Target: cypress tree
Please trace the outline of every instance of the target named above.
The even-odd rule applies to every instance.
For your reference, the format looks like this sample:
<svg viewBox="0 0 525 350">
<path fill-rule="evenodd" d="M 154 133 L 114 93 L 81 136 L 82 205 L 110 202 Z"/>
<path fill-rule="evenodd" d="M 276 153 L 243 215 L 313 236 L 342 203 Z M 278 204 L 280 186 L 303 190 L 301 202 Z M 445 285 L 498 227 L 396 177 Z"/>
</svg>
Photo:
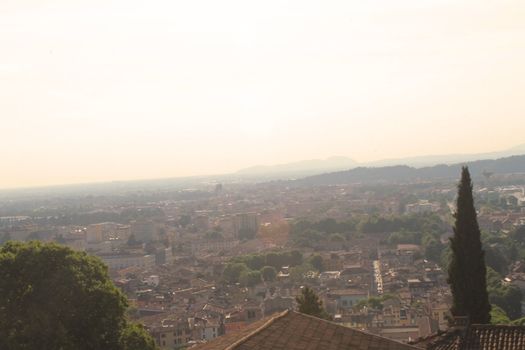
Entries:
<svg viewBox="0 0 525 350">
<path fill-rule="evenodd" d="M 455 215 L 454 235 L 451 239 L 451 247 L 452 255 L 448 270 L 448 283 L 450 284 L 453 297 L 453 304 L 451 310 L 453 316 L 468 316 L 471 323 L 476 324 L 490 324 L 490 311 L 491 307 L 489 303 L 486 281 L 486 268 L 477 218 L 473 199 L 471 178 L 467 167 L 463 167 L 460 182 L 458 186 L 457 208 Z"/>
</svg>

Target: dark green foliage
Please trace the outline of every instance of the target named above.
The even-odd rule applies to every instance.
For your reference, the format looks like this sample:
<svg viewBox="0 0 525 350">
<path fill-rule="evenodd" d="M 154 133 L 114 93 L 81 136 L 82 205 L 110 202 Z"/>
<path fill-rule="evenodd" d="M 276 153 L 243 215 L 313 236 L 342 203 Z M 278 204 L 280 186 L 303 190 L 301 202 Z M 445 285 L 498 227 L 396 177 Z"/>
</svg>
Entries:
<svg viewBox="0 0 525 350">
<path fill-rule="evenodd" d="M 354 309 L 358 310 L 364 307 L 365 306 L 375 309 L 379 310 L 383 309 L 383 303 L 387 300 L 394 299 L 398 299 L 398 297 L 394 295 L 390 294 L 385 294 L 385 295 L 378 297 L 369 297 L 368 299 L 360 301 L 355 305 Z"/>
<path fill-rule="evenodd" d="M 490 308 L 486 283 L 486 269 L 481 241 L 481 235 L 478 224 L 472 193 L 472 185 L 468 168 L 464 167 L 462 171 L 461 180 L 458 187 L 457 209 L 455 217 L 454 235 L 451 239 L 451 245 L 452 255 L 448 270 L 448 283 L 450 284 L 453 297 L 453 303 L 451 311 L 454 316 L 469 316 L 470 322 L 482 324 L 490 323 Z"/>
<path fill-rule="evenodd" d="M 290 236 L 293 242 L 296 246 L 313 248 L 320 242 L 324 239 L 324 235 L 320 232 L 312 229 L 307 229 L 303 231 L 296 231 L 295 233 L 293 230 Z"/>
<path fill-rule="evenodd" d="M 274 281 L 277 275 L 276 269 L 274 267 L 270 266 L 264 266 L 261 270 L 261 274 L 264 281 L 269 282 L 270 282 Z"/>
<path fill-rule="evenodd" d="M 249 270 L 245 270 L 241 272 L 239 279 L 240 284 L 243 286 L 248 287 L 252 287 L 260 283 L 261 281 L 261 273 L 258 271 Z"/>
<path fill-rule="evenodd" d="M 308 272 L 315 271 L 314 267 L 310 264 L 305 262 L 301 265 L 290 268 L 289 272 L 290 274 L 290 279 L 296 283 L 299 283 L 305 280 L 307 276 Z"/>
<path fill-rule="evenodd" d="M 352 221 L 338 222 L 331 218 L 327 218 L 314 223 L 303 222 L 306 228 L 310 228 L 317 231 L 327 233 L 329 234 L 334 233 L 341 233 L 352 232 L 356 230 L 355 223 Z"/>
<path fill-rule="evenodd" d="M 240 275 L 244 272 L 248 272 L 249 268 L 243 263 L 228 263 L 225 268 L 223 272 L 223 276 L 226 281 L 230 283 L 235 283 L 239 282 Z"/>
<path fill-rule="evenodd" d="M 295 251 L 281 252 L 271 252 L 264 254 L 252 254 L 235 257 L 231 262 L 236 262 L 243 263 L 249 268 L 255 270 L 259 270 L 265 266 L 273 266 L 278 272 L 282 266 L 296 266 L 301 264 L 303 258 L 301 252 L 294 250 Z"/>
<path fill-rule="evenodd" d="M 226 281 L 230 283 L 234 283 L 239 282 L 246 286 L 252 286 L 262 281 L 261 278 L 261 273 L 266 282 L 271 280 L 264 278 L 263 269 L 273 268 L 275 275 L 280 271 L 282 266 L 288 266 L 293 267 L 301 264 L 303 259 L 301 251 L 289 251 L 287 252 L 271 252 L 264 254 L 252 254 L 235 257 L 227 264 L 223 273 L 223 276 Z M 266 271 L 266 273 L 271 274 L 271 272 Z M 265 275 L 270 279 L 270 275 Z"/>
<path fill-rule="evenodd" d="M 491 323 L 495 325 L 503 325 L 510 324 L 511 321 L 503 309 L 496 305 L 492 305 L 490 313 L 491 319 Z"/>
<path fill-rule="evenodd" d="M 308 259 L 308 261 L 318 272 L 320 272 L 324 271 L 323 262 L 323 260 L 321 256 L 317 254 L 313 255 Z"/>
<path fill-rule="evenodd" d="M 320 318 L 324 319 L 331 320 L 330 316 L 324 309 L 321 301 L 316 293 L 312 289 L 306 286 L 302 290 L 302 294 L 295 298 L 299 308 L 299 312 Z"/>
<path fill-rule="evenodd" d="M 303 257 L 301 252 L 296 250 L 292 250 L 294 251 L 289 252 L 289 266 L 294 266 L 301 265 L 303 262 Z"/>
<path fill-rule="evenodd" d="M 434 234 L 439 234 L 445 232 L 445 227 L 443 222 L 437 215 L 430 213 L 425 213 L 423 214 L 415 214 L 403 216 L 384 217 L 374 216 L 366 219 L 359 223 L 358 228 L 359 232 L 366 233 L 398 232 L 402 231 L 411 232 L 428 232 Z"/>
<path fill-rule="evenodd" d="M 355 222 L 351 221 L 338 222 L 332 218 L 328 218 L 320 221 L 316 223 L 314 223 L 313 228 L 319 231 L 329 233 L 344 233 L 351 232 L 355 231 L 356 227 Z"/>
<path fill-rule="evenodd" d="M 512 285 L 502 285 L 502 276 L 492 269 L 493 268 L 487 267 L 487 283 L 489 295 L 489 300 L 492 305 L 496 305 L 503 309 L 508 317 L 512 320 L 522 317 L 521 310 L 522 291 L 517 287 Z"/>
<path fill-rule="evenodd" d="M 502 283 L 501 282 L 502 278 L 500 274 L 490 267 L 487 267 L 487 273 L 486 277 L 487 281 L 487 286 L 488 290 L 493 289 L 501 288 L 502 287 Z"/>
<path fill-rule="evenodd" d="M 422 216 L 416 216 L 407 222 L 411 222 L 416 219 L 417 225 L 420 225 L 420 229 L 415 231 L 408 231 L 404 229 L 400 231 L 392 233 L 389 237 L 388 242 L 390 244 L 417 244 L 422 246 L 422 250 L 426 259 L 440 263 L 443 251 L 447 247 L 440 242 L 440 236 L 443 232 L 442 224 L 436 216 L 425 214 Z M 425 232 L 422 235 L 421 232 Z"/>
<path fill-rule="evenodd" d="M 520 228 L 518 228 L 507 235 L 500 232 L 482 232 L 482 242 L 485 249 L 485 261 L 487 266 L 492 268 L 502 275 L 505 275 L 509 273 L 509 267 L 514 261 L 525 258 L 525 245 L 518 240 Z"/>
<path fill-rule="evenodd" d="M 522 317 L 522 318 L 515 320 L 511 322 L 512 325 L 521 326 L 525 326 L 525 317 Z"/>
<path fill-rule="evenodd" d="M 266 256 L 264 255 L 254 254 L 250 254 L 248 255 L 244 255 L 236 257 L 231 260 L 233 262 L 237 262 L 245 264 L 248 268 L 255 270 L 259 270 L 266 265 Z"/>
<path fill-rule="evenodd" d="M 126 328 L 122 332 L 121 340 L 122 350 L 152 350 L 156 349 L 154 341 L 145 330 L 141 325 L 135 324 L 128 324 Z"/>
<path fill-rule="evenodd" d="M 320 242 L 332 234 L 339 234 L 344 238 L 348 238 L 352 233 L 356 231 L 356 226 L 353 221 L 339 222 L 333 219 L 329 218 L 316 222 L 311 222 L 303 220 L 296 222 L 292 227 L 290 234 L 290 238 L 294 243 L 295 245 L 303 247 L 315 247 Z"/>
<path fill-rule="evenodd" d="M 337 222 L 333 219 L 326 219 L 318 222 L 298 221 L 292 227 L 290 234 L 291 241 L 297 246 L 315 248 L 321 243 L 326 240 L 335 238 L 343 243 L 345 239 L 349 241 L 359 233 L 368 234 L 392 232 L 388 242 L 392 244 L 405 243 L 421 244 L 422 237 L 421 232 L 431 235 L 437 240 L 441 234 L 446 231 L 446 225 L 437 215 L 425 213 L 426 214 L 419 214 L 399 216 L 388 216 L 390 217 L 376 216 L 368 217 L 357 223 L 353 221 Z"/>
<path fill-rule="evenodd" d="M 511 320 L 517 319 L 522 316 L 521 312 L 521 308 L 522 292 L 518 287 L 514 286 L 505 286 L 501 288 L 494 290 L 490 290 L 490 302 L 501 307 L 506 313 Z"/>
<path fill-rule="evenodd" d="M 287 256 L 281 253 L 273 252 L 271 252 L 265 255 L 265 264 L 268 266 L 272 266 L 275 268 L 280 270 L 282 266 L 286 266 L 289 261 L 290 261 Z"/>
<path fill-rule="evenodd" d="M 508 267 L 509 262 L 499 247 L 495 246 L 485 245 L 485 259 L 486 265 L 501 274 L 506 274 Z"/>
<path fill-rule="evenodd" d="M 421 234 L 418 232 L 412 232 L 406 231 L 402 230 L 404 231 L 395 232 L 390 235 L 388 241 L 389 244 L 419 244 L 421 239 Z"/>
<path fill-rule="evenodd" d="M 519 226 L 517 229 L 512 232 L 510 236 L 515 240 L 520 243 L 523 244 L 525 244 L 525 226 Z"/>
<path fill-rule="evenodd" d="M 8 242 L 0 248 L 0 349 L 106 349 L 111 350 L 134 349 L 125 345 L 129 325 L 125 318 L 127 303 L 125 296 L 117 289 L 109 279 L 106 266 L 97 258 L 53 243 L 49 244 L 33 241 L 28 243 Z M 151 342 L 151 338 L 143 333 L 144 342 Z M 142 349 L 155 349 L 151 346 Z"/>
<path fill-rule="evenodd" d="M 444 248 L 443 244 L 442 244 L 435 239 L 430 239 L 424 246 L 426 259 L 436 262 L 440 262 L 441 256 L 444 249 Z"/>
</svg>

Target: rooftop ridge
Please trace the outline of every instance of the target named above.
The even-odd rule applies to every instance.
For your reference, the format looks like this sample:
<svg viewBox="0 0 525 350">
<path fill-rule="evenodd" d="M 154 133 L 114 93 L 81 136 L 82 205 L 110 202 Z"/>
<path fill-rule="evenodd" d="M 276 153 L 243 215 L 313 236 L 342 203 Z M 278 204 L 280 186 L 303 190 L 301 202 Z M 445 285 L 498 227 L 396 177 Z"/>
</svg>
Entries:
<svg viewBox="0 0 525 350">
<path fill-rule="evenodd" d="M 491 329 L 497 328 L 516 329 L 520 329 L 525 331 L 525 326 L 520 325 L 504 324 L 498 324 L 494 325 L 490 324 L 472 324 L 469 326 L 477 328 L 493 328 Z"/>
<path fill-rule="evenodd" d="M 281 318 L 285 316 L 289 313 L 290 310 L 284 310 L 286 311 L 280 313 L 275 316 L 272 317 L 268 320 L 262 325 L 253 331 L 233 343 L 224 349 L 225 350 L 232 350 L 234 349 L 248 340 L 253 335 L 258 333 L 267 328 L 276 320 Z"/>
<path fill-rule="evenodd" d="M 487 343 L 487 347 L 482 347 L 488 349 L 522 349 L 524 344 L 522 339 L 525 335 L 525 326 L 513 325 L 471 324 L 463 331 L 459 329 L 450 328 L 446 331 L 436 333 L 423 338 L 420 338 L 410 344 L 417 346 L 425 346 L 429 349 L 462 349 L 471 346 L 480 342 Z M 499 347 L 493 347 L 497 343 Z M 501 338 L 502 334 L 505 337 Z"/>
<path fill-rule="evenodd" d="M 344 328 L 348 330 L 377 338 L 378 338 L 391 342 L 397 343 L 405 346 L 409 346 L 414 348 L 415 349 L 419 349 L 412 344 L 411 344 L 400 342 L 400 341 L 389 338 L 379 335 L 368 332 L 355 328 L 351 327 L 347 327 L 345 326 L 329 320 L 321 319 L 318 318 L 314 316 L 306 314 L 291 310 L 290 313 L 296 314 L 303 317 L 311 318 L 318 321 L 320 320 L 324 322 L 327 322 L 336 326 Z M 289 311 L 287 309 L 286 313 Z"/>
</svg>

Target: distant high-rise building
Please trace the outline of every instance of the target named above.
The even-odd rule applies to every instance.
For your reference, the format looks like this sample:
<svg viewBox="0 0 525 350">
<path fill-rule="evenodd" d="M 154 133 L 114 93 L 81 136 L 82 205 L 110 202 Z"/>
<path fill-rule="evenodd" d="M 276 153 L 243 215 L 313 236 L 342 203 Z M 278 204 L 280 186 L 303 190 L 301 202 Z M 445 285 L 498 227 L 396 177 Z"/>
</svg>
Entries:
<svg viewBox="0 0 525 350">
<path fill-rule="evenodd" d="M 120 225 L 116 228 L 115 233 L 115 238 L 117 238 L 123 240 L 127 240 L 129 237 L 131 233 L 131 226 L 127 225 Z"/>
<path fill-rule="evenodd" d="M 102 241 L 106 241 L 112 239 L 118 238 L 118 233 L 120 229 L 125 226 L 112 222 L 102 222 L 104 223 L 99 223 L 88 225 L 86 231 L 86 238 L 88 243 L 97 243 Z"/>
<path fill-rule="evenodd" d="M 249 230 L 257 233 L 259 226 L 259 222 L 257 213 L 242 213 L 234 216 L 233 222 L 233 226 L 234 236 L 237 238 L 242 230 Z"/>
<path fill-rule="evenodd" d="M 87 226 L 86 233 L 86 239 L 88 243 L 95 243 L 102 242 L 104 239 L 104 224 L 100 223 L 98 224 L 92 224 Z"/>
</svg>

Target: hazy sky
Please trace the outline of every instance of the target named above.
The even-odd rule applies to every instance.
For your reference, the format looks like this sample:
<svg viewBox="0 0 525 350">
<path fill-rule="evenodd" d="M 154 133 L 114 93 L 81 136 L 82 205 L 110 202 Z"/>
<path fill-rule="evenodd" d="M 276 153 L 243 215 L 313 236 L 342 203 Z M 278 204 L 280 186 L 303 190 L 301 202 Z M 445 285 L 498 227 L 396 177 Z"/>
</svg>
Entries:
<svg viewBox="0 0 525 350">
<path fill-rule="evenodd" d="M 0 188 L 51 184 L 225 173 L 247 166 L 346 155 L 360 161 L 428 154 L 483 152 L 504 149 L 525 142 L 525 0 L 504 1 L 388 0 L 299 1 L 199 0 L 184 1 L 84 0 L 0 0 Z"/>
</svg>

